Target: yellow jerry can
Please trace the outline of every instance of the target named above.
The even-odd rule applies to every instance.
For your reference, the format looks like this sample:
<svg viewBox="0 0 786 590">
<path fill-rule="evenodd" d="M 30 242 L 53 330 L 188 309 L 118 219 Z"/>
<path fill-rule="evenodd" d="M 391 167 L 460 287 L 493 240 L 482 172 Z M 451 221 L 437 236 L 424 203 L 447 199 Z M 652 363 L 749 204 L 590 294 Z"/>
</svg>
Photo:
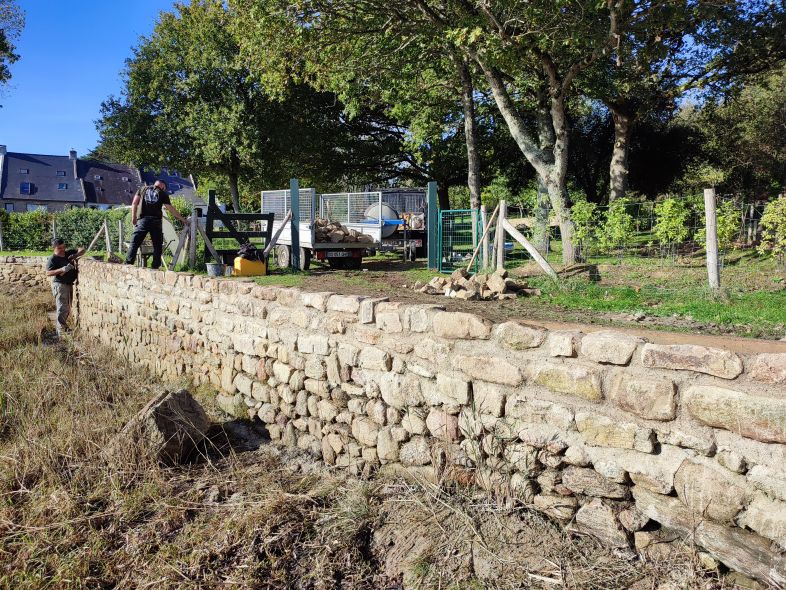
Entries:
<svg viewBox="0 0 786 590">
<path fill-rule="evenodd" d="M 267 267 L 265 261 L 254 261 L 239 257 L 234 258 L 234 269 L 233 276 L 258 276 L 267 274 Z"/>
</svg>

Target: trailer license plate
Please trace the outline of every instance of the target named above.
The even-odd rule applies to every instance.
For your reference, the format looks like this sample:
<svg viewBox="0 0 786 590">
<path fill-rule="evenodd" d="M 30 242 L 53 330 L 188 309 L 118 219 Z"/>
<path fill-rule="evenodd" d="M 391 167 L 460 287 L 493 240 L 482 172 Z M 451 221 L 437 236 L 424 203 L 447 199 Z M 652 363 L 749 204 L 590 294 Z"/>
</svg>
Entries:
<svg viewBox="0 0 786 590">
<path fill-rule="evenodd" d="M 326 253 L 326 257 L 332 258 L 336 258 L 351 257 L 351 253 L 348 251 L 329 251 Z"/>
</svg>

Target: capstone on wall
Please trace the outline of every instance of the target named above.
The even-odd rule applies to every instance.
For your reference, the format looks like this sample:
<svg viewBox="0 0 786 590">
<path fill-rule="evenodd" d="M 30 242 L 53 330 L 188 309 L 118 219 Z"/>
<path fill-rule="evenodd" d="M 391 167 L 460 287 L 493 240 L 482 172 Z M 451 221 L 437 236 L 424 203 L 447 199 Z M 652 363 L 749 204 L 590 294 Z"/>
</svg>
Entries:
<svg viewBox="0 0 786 590">
<path fill-rule="evenodd" d="M 443 476 L 476 483 L 494 494 L 514 499 L 615 547 L 646 546 L 658 525 L 677 531 L 730 568 L 780 587 L 786 584 L 786 350 L 773 342 L 772 352 L 747 354 L 693 344 L 656 344 L 619 332 L 550 331 L 515 321 L 495 325 L 475 315 L 443 311 L 437 306 L 394 303 L 386 300 L 300 290 L 86 261 L 82 265 L 79 291 L 82 329 L 129 359 L 166 378 L 189 377 L 195 384 L 210 383 L 220 389 L 218 404 L 231 415 L 264 421 L 274 443 L 303 448 L 330 465 L 364 475 L 378 469 L 411 471 L 430 478 Z"/>
</svg>

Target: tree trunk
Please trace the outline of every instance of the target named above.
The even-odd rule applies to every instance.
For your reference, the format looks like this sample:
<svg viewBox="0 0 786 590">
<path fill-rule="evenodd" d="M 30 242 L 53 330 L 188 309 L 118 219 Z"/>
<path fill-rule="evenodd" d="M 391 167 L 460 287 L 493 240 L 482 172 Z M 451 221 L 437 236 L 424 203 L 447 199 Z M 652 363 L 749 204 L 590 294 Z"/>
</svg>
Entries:
<svg viewBox="0 0 786 590">
<path fill-rule="evenodd" d="M 629 174 L 629 163 L 628 159 L 633 117 L 610 105 L 614 124 L 614 142 L 610 167 L 610 193 L 609 198 L 610 202 L 623 198 L 627 190 Z"/>
<path fill-rule="evenodd" d="M 446 182 L 438 184 L 437 194 L 438 198 L 438 202 L 440 210 L 447 210 L 451 209 L 449 197 L 449 188 Z"/>
<path fill-rule="evenodd" d="M 532 235 L 535 247 L 542 253 L 544 257 L 548 254 L 550 246 L 550 236 L 549 213 L 550 209 L 548 192 L 545 186 L 539 182 L 536 204 L 534 214 L 534 223 Z"/>
<path fill-rule="evenodd" d="M 476 59 L 483 71 L 490 86 L 497 106 L 505 121 L 514 140 L 547 188 L 551 204 L 561 228 L 563 247 L 563 264 L 568 265 L 575 263 L 575 253 L 572 241 L 573 235 L 573 226 L 567 201 L 566 179 L 568 146 L 567 125 L 564 109 L 564 98 L 560 95 L 551 98 L 551 116 L 555 134 L 555 141 L 550 162 L 543 158 L 543 153 L 528 131 L 524 120 L 519 113 L 507 90 L 501 77 L 497 71 L 485 65 L 484 61 Z"/>
<path fill-rule="evenodd" d="M 477 147 L 477 127 L 475 115 L 474 92 L 474 87 L 469 67 L 466 61 L 462 59 L 458 63 L 457 67 L 461 81 L 462 91 L 462 100 L 468 169 L 468 185 L 470 196 L 470 208 L 475 210 L 479 209 L 481 202 L 480 167 L 480 159 Z"/>
<path fill-rule="evenodd" d="M 239 213 L 240 211 L 239 195 L 238 182 L 238 174 L 229 172 L 228 175 L 229 185 L 233 208 L 235 212 Z"/>
</svg>

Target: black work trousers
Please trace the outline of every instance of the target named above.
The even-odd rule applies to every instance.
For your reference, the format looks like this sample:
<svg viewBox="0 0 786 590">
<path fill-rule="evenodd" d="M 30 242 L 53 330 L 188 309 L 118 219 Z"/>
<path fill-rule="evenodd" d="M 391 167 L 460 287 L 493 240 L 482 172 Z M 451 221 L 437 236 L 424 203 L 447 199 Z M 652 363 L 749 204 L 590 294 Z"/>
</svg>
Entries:
<svg viewBox="0 0 786 590">
<path fill-rule="evenodd" d="M 163 235 L 162 226 L 162 219 L 155 217 L 142 217 L 137 223 L 131 238 L 131 244 L 126 259 L 126 264 L 133 264 L 136 258 L 137 252 L 147 234 L 149 233 L 153 247 L 153 252 L 152 269 L 158 269 L 162 263 Z"/>
</svg>

